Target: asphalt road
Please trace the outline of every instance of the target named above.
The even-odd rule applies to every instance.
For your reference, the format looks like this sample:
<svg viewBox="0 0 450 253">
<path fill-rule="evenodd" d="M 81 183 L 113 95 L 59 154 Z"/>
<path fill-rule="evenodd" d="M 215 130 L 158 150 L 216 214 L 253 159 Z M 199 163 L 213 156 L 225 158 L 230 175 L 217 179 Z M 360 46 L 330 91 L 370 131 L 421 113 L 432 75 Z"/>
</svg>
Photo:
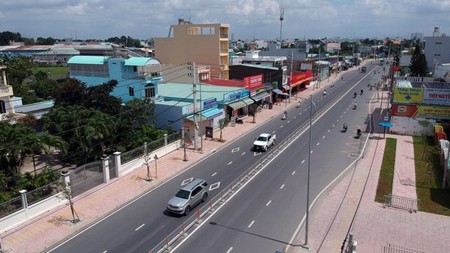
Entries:
<svg viewBox="0 0 450 253">
<path fill-rule="evenodd" d="M 288 120 L 283 121 L 277 117 L 227 146 L 166 183 L 145 194 L 138 199 L 55 248 L 52 252 L 147 252 L 190 217 L 171 215 L 165 211 L 167 202 L 182 185 L 194 177 L 203 178 L 219 187 L 209 192 L 211 198 L 220 193 L 220 189 L 228 185 L 264 155 L 255 153 L 250 150 L 254 139 L 262 132 L 275 132 L 277 136 L 277 145 L 303 124 L 307 124 L 309 117 L 309 102 L 304 100 L 300 108 L 293 108 L 288 111 Z M 234 252 L 276 252 L 268 249 L 281 249 L 289 240 L 302 217 L 305 209 L 306 175 L 309 135 L 303 134 L 283 152 L 209 221 L 215 221 L 204 226 L 179 248 L 178 252 L 209 252 L 217 248 L 218 252 L 225 252 L 234 246 Z M 327 90 L 327 95 L 316 94 L 313 99 L 317 113 L 324 110 L 330 110 L 313 125 L 311 164 L 311 200 L 354 159 L 351 154 L 358 151 L 360 141 L 353 139 L 357 127 L 364 129 L 368 106 L 363 106 L 370 96 L 366 83 L 373 82 L 378 75 L 373 75 L 369 64 L 367 73 L 350 72 L 345 74 L 344 80 L 337 80 L 333 88 Z M 365 93 L 358 97 L 358 110 L 348 109 L 353 101 L 352 94 L 354 89 L 359 90 L 365 88 Z M 343 121 L 347 122 L 349 129 L 347 133 L 340 133 Z"/>
</svg>

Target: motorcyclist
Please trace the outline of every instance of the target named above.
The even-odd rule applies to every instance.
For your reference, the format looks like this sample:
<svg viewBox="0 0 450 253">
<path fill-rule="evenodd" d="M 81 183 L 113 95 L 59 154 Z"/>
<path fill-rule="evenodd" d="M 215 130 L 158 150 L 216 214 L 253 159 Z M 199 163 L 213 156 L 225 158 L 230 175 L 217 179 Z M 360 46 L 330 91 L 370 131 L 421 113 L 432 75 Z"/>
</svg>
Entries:
<svg viewBox="0 0 450 253">
<path fill-rule="evenodd" d="M 363 89 L 361 89 L 360 94 L 363 95 Z"/>
<path fill-rule="evenodd" d="M 355 99 L 357 95 L 357 94 L 356 90 L 353 95 L 354 95 Z"/>
<path fill-rule="evenodd" d="M 361 136 L 361 130 L 359 129 L 357 129 L 357 135 L 358 137 Z"/>
<path fill-rule="evenodd" d="M 286 119 L 287 117 L 287 111 L 284 111 L 283 118 Z"/>
<path fill-rule="evenodd" d="M 346 123 L 344 123 L 343 126 L 343 130 L 346 131 L 347 131 L 348 127 Z"/>
<path fill-rule="evenodd" d="M 323 95 L 326 95 L 327 91 L 326 93 L 326 88 L 323 92 Z"/>
</svg>

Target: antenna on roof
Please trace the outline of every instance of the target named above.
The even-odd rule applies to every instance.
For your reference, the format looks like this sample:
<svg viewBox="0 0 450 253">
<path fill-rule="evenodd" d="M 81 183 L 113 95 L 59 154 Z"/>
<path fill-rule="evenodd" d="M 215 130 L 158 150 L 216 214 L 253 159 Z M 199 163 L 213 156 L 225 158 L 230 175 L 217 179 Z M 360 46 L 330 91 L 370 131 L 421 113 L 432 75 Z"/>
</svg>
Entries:
<svg viewBox="0 0 450 253">
<path fill-rule="evenodd" d="M 280 40 L 280 43 L 282 43 L 282 23 L 284 19 L 284 8 L 280 8 L 280 38 L 279 36 Z"/>
</svg>

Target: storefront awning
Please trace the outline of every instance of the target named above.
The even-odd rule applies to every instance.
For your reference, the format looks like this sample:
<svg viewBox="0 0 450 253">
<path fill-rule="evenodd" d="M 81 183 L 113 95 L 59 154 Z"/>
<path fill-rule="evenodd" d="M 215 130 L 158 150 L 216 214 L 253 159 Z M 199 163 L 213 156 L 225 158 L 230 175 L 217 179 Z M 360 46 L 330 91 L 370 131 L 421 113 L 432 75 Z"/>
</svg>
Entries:
<svg viewBox="0 0 450 253">
<path fill-rule="evenodd" d="M 242 108 L 246 106 L 247 106 L 247 104 L 241 100 L 233 103 L 231 103 L 227 105 L 231 107 L 235 110 Z"/>
<path fill-rule="evenodd" d="M 200 113 L 202 114 L 198 117 L 198 121 L 200 121 L 209 120 L 217 117 L 223 114 L 223 109 L 211 108 L 206 110 Z M 187 119 L 193 121 L 193 115 L 191 115 L 186 118 Z"/>
<path fill-rule="evenodd" d="M 266 92 L 261 92 L 263 93 L 260 93 L 256 95 L 251 97 L 251 100 L 252 98 L 255 102 L 258 101 L 262 100 L 267 97 L 270 97 L 270 94 Z"/>
<path fill-rule="evenodd" d="M 250 98 L 248 97 L 241 100 L 248 105 L 250 105 L 254 103 L 254 101 Z"/>
<path fill-rule="evenodd" d="M 283 94 L 283 92 L 279 89 L 273 89 L 272 91 L 277 94 Z"/>
</svg>

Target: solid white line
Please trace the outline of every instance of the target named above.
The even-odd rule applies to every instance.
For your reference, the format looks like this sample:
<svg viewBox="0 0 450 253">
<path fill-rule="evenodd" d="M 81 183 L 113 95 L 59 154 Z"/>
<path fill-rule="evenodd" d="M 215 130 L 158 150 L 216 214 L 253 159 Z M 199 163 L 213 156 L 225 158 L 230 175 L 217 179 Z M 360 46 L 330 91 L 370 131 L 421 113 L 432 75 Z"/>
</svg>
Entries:
<svg viewBox="0 0 450 253">
<path fill-rule="evenodd" d="M 271 202 L 271 200 L 269 200 L 266 205 L 267 206 L 269 206 Z"/>
<path fill-rule="evenodd" d="M 254 220 L 248 225 L 248 229 L 249 228 L 253 225 L 255 221 Z"/>
<path fill-rule="evenodd" d="M 305 161 L 306 160 L 302 160 L 301 164 L 302 162 L 302 165 Z"/>
<path fill-rule="evenodd" d="M 230 253 L 233 249 L 233 247 L 230 247 L 226 252 L 226 253 Z"/>
<path fill-rule="evenodd" d="M 281 185 L 280 189 L 283 189 L 285 185 L 284 183 L 283 185 Z"/>
<path fill-rule="evenodd" d="M 290 174 L 293 175 L 297 172 L 295 171 L 294 171 Z"/>
<path fill-rule="evenodd" d="M 230 165 L 232 164 L 232 161 L 231 161 L 227 164 Z"/>
<path fill-rule="evenodd" d="M 214 176 L 218 173 L 216 172 L 211 175 L 212 176 Z"/>
<path fill-rule="evenodd" d="M 142 225 L 135 229 L 135 231 L 137 231 L 144 226 L 146 225 L 144 224 L 142 224 Z"/>
</svg>

